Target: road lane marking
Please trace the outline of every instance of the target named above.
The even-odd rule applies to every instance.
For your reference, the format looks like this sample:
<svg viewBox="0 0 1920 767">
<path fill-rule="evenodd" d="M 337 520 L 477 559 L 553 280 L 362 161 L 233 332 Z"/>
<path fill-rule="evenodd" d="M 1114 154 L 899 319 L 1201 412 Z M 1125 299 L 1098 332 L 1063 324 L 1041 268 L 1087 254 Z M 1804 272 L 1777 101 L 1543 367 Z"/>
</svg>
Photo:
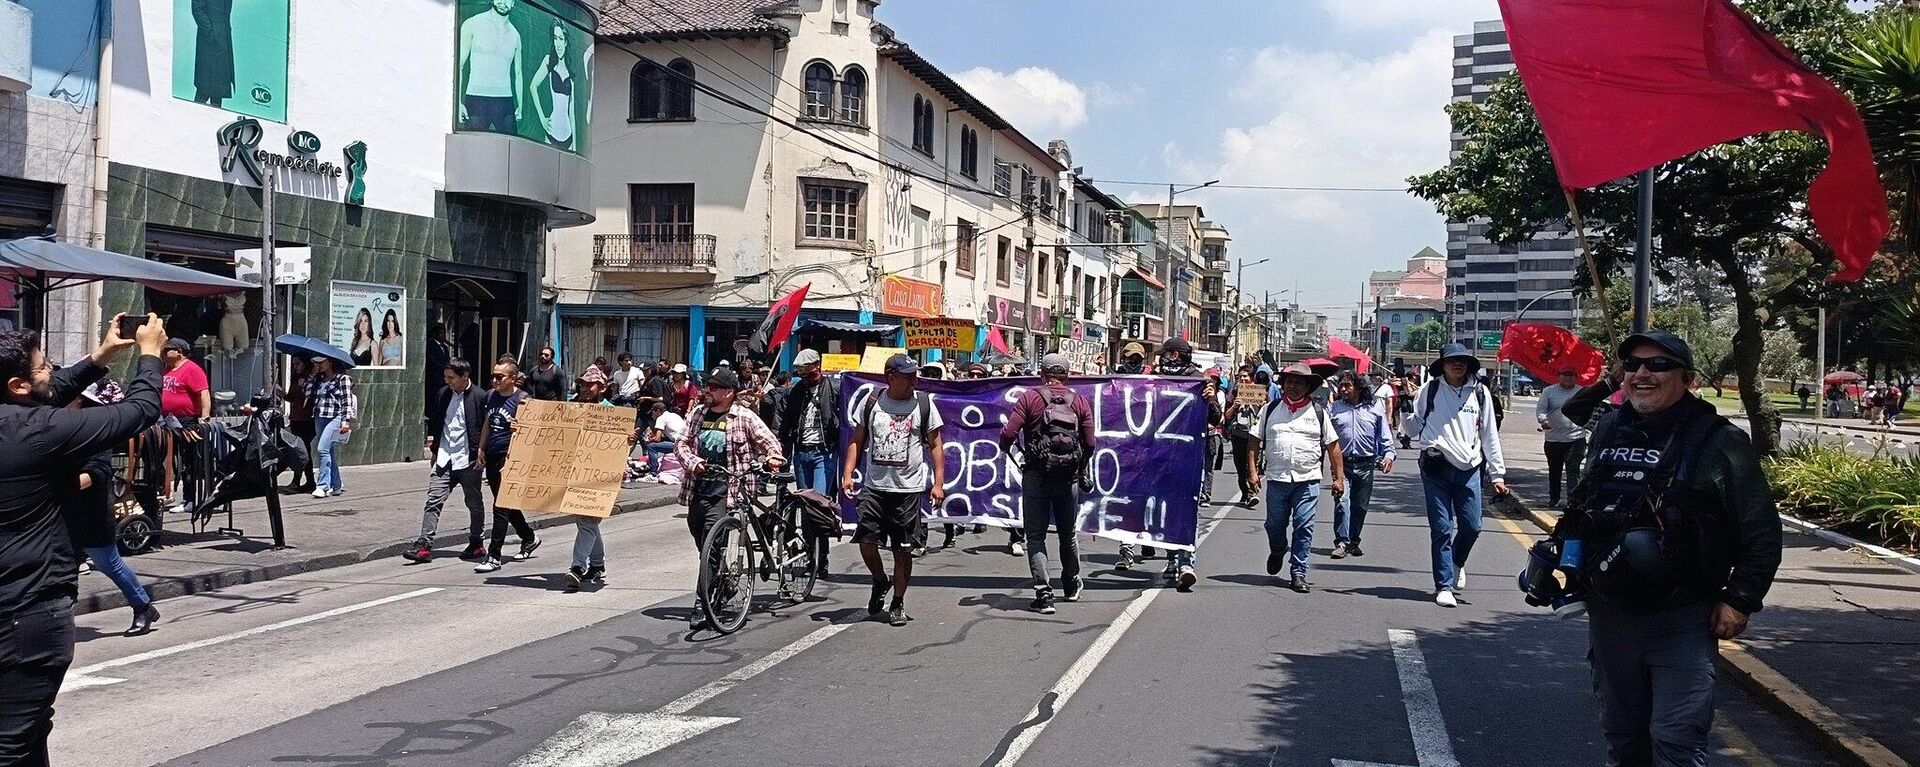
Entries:
<svg viewBox="0 0 1920 767">
<path fill-rule="evenodd" d="M 650 712 L 639 714 L 591 712 L 582 715 L 512 764 L 516 767 L 617 767 L 739 720 L 735 717 L 691 716 L 686 712 L 847 629 L 851 623 L 832 623 Z"/>
<path fill-rule="evenodd" d="M 441 587 L 430 587 L 299 617 L 223 635 L 139 653 L 70 670 L 61 687 L 61 692 L 113 684 L 126 681 L 121 678 L 96 676 L 97 672 L 165 657 L 352 613 L 443 591 Z"/>
<path fill-rule="evenodd" d="M 1413 631 L 1396 629 L 1387 631 L 1397 669 L 1419 767 L 1459 767 L 1460 763 L 1454 753 L 1427 664 Z"/>
<path fill-rule="evenodd" d="M 1146 590 L 1132 600 L 1115 620 L 1111 623 L 1014 727 L 995 755 L 989 756 L 982 767 L 1013 767 L 1051 723 L 1058 711 L 1062 709 L 1144 611 L 1166 589 L 1154 587 Z M 1196 550 L 1219 524 L 1220 520 L 1237 506 L 1221 505 L 1210 518 L 1211 525 L 1196 537 L 1195 546 Z"/>
</svg>

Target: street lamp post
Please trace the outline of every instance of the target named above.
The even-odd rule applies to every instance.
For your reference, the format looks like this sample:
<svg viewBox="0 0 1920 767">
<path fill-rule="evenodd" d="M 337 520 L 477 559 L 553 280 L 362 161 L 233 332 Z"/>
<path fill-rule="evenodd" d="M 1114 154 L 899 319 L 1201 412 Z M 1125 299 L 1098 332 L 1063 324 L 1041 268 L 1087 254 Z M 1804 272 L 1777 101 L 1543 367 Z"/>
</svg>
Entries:
<svg viewBox="0 0 1920 767">
<path fill-rule="evenodd" d="M 1175 184 L 1169 184 L 1167 203 L 1164 211 L 1166 246 L 1164 256 L 1167 266 L 1164 276 L 1166 284 L 1171 287 L 1176 284 L 1174 266 L 1172 262 L 1173 228 L 1173 206 L 1176 195 L 1198 190 L 1220 183 L 1218 178 L 1189 188 L 1176 190 Z M 1179 303 L 1169 294 L 1164 310 L 1167 333 L 1171 336 L 1176 326 L 1174 318 Z"/>
<path fill-rule="evenodd" d="M 1236 259 L 1235 316 L 1239 316 L 1239 307 L 1244 299 L 1243 287 L 1244 283 L 1245 269 L 1250 266 L 1255 266 L 1272 261 L 1271 256 L 1249 263 L 1243 259 Z M 1232 363 L 1237 366 L 1242 358 L 1242 350 L 1240 342 L 1240 333 L 1236 331 L 1233 335 L 1233 344 L 1234 354 Z"/>
</svg>

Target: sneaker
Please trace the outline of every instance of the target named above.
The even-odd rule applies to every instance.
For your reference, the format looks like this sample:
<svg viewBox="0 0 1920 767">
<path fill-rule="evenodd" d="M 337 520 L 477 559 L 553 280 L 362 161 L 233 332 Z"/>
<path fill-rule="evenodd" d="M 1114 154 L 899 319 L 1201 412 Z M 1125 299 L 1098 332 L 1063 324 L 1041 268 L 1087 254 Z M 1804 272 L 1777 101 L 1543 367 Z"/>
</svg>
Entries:
<svg viewBox="0 0 1920 767">
<path fill-rule="evenodd" d="M 1278 574 L 1284 565 L 1286 555 L 1282 553 L 1270 553 L 1266 562 L 1266 573 L 1271 576 Z"/>
<path fill-rule="evenodd" d="M 1115 569 L 1121 571 L 1126 571 L 1131 570 L 1135 563 L 1135 558 L 1130 550 L 1123 549 L 1120 554 L 1118 560 L 1115 564 Z"/>
<path fill-rule="evenodd" d="M 1254 495 L 1245 495 L 1241 505 L 1245 508 L 1252 509 L 1256 508 L 1258 504 L 1258 497 Z"/>
<path fill-rule="evenodd" d="M 885 599 L 891 588 L 891 583 L 886 581 L 877 581 L 872 584 L 871 596 L 868 605 L 869 617 L 877 617 L 885 612 Z"/>
<path fill-rule="evenodd" d="M 1295 592 L 1304 594 L 1309 593 L 1311 589 L 1304 577 L 1296 576 L 1291 579 L 1290 584 L 1290 588 Z"/>
<path fill-rule="evenodd" d="M 1026 548 L 1023 542 L 1013 542 L 1010 546 L 1011 554 L 1014 556 L 1024 556 L 1026 553 Z"/>
<path fill-rule="evenodd" d="M 702 603 L 696 601 L 690 614 L 688 619 L 689 623 L 689 632 L 696 631 L 706 628 L 710 628 L 712 624 L 708 618 Z"/>
<path fill-rule="evenodd" d="M 1467 574 L 1463 566 L 1457 570 L 1454 582 L 1454 591 L 1464 591 L 1467 583 Z"/>
<path fill-rule="evenodd" d="M 503 564 L 501 560 L 490 557 L 474 567 L 474 572 L 479 573 L 489 573 L 497 571 L 501 569 Z"/>
<path fill-rule="evenodd" d="M 917 558 L 923 558 L 930 552 L 927 546 L 914 546 L 910 552 L 910 556 Z"/>
<path fill-rule="evenodd" d="M 571 593 L 579 591 L 584 578 L 584 571 L 577 567 L 570 567 L 565 575 L 566 583 L 566 592 Z"/>
<path fill-rule="evenodd" d="M 1071 581 L 1064 585 L 1063 593 L 1061 597 L 1061 601 L 1068 602 L 1078 602 L 1084 587 L 1084 579 L 1076 575 Z"/>
<path fill-rule="evenodd" d="M 329 497 L 331 491 L 324 487 L 317 487 L 311 494 L 312 497 L 318 499 L 323 499 Z"/>
<path fill-rule="evenodd" d="M 1188 566 L 1180 568 L 1175 581 L 1177 590 L 1183 592 L 1190 592 L 1197 580 L 1197 575 L 1192 567 Z"/>
<path fill-rule="evenodd" d="M 1361 557 L 1365 555 L 1359 544 L 1356 542 L 1348 546 L 1348 554 L 1354 557 Z"/>
<path fill-rule="evenodd" d="M 1037 591 L 1034 599 L 1030 604 L 1030 609 L 1041 614 L 1050 615 L 1056 612 L 1052 595 L 1050 591 Z"/>
<path fill-rule="evenodd" d="M 896 627 L 904 626 L 913 619 L 906 613 L 902 604 L 896 601 L 891 607 L 887 615 L 887 619 L 889 624 Z"/>
<path fill-rule="evenodd" d="M 426 562 L 431 561 L 433 554 L 432 548 L 423 542 L 416 542 L 400 554 L 403 558 L 411 562 Z"/>
<path fill-rule="evenodd" d="M 485 559 L 488 555 L 487 546 L 480 542 L 470 542 L 469 546 L 464 549 L 458 558 L 465 560 L 474 560 Z"/>
<path fill-rule="evenodd" d="M 1348 556 L 1350 553 L 1348 545 L 1343 542 L 1335 544 L 1330 554 L 1330 558 L 1335 559 L 1342 559 Z"/>
<path fill-rule="evenodd" d="M 333 488 L 329 490 L 328 495 L 334 497 L 340 496 L 344 493 L 343 489 L 339 488 Z"/>
<path fill-rule="evenodd" d="M 1435 603 L 1440 606 L 1452 608 L 1459 605 L 1452 591 L 1443 589 L 1438 592 L 1435 599 Z"/>
<path fill-rule="evenodd" d="M 606 582 L 605 575 L 606 571 L 603 565 L 592 565 L 587 568 L 582 577 L 582 581 L 597 584 L 603 584 Z"/>
<path fill-rule="evenodd" d="M 530 559 L 534 552 L 541 544 L 540 537 L 536 536 L 521 543 L 519 550 L 512 558 L 516 561 L 524 561 Z"/>
<path fill-rule="evenodd" d="M 1168 563 L 1160 573 L 1162 577 L 1172 579 L 1178 572 L 1178 568 L 1170 556 Z"/>
</svg>

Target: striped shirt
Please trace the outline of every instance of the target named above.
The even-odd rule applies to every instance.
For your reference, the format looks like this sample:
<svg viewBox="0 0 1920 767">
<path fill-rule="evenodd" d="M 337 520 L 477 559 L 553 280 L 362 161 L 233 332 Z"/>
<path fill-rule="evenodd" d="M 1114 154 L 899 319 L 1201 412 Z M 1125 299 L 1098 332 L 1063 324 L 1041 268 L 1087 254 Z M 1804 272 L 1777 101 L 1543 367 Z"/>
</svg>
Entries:
<svg viewBox="0 0 1920 767">
<path fill-rule="evenodd" d="M 784 457 L 777 438 L 761 419 L 749 409 L 737 403 L 724 415 L 709 416 L 706 405 L 695 406 L 686 418 L 687 427 L 675 442 L 675 453 L 683 467 L 695 467 L 702 461 L 699 439 L 704 422 L 724 417 L 726 422 L 725 463 L 724 469 L 727 477 L 727 504 L 729 508 L 742 508 L 751 501 L 757 482 L 756 472 L 768 457 Z M 680 504 L 690 504 L 698 481 L 690 474 L 682 484 L 679 499 Z"/>
</svg>

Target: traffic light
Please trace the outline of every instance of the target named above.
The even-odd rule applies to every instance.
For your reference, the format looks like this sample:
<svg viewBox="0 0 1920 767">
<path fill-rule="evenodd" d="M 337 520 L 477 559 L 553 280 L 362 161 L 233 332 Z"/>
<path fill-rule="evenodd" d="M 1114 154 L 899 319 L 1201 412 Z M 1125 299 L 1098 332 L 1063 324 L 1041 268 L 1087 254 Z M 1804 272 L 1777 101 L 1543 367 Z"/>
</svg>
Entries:
<svg viewBox="0 0 1920 767">
<path fill-rule="evenodd" d="M 1392 332 L 1390 327 L 1383 326 L 1379 328 L 1379 349 L 1384 351 L 1389 348 Z"/>
</svg>

